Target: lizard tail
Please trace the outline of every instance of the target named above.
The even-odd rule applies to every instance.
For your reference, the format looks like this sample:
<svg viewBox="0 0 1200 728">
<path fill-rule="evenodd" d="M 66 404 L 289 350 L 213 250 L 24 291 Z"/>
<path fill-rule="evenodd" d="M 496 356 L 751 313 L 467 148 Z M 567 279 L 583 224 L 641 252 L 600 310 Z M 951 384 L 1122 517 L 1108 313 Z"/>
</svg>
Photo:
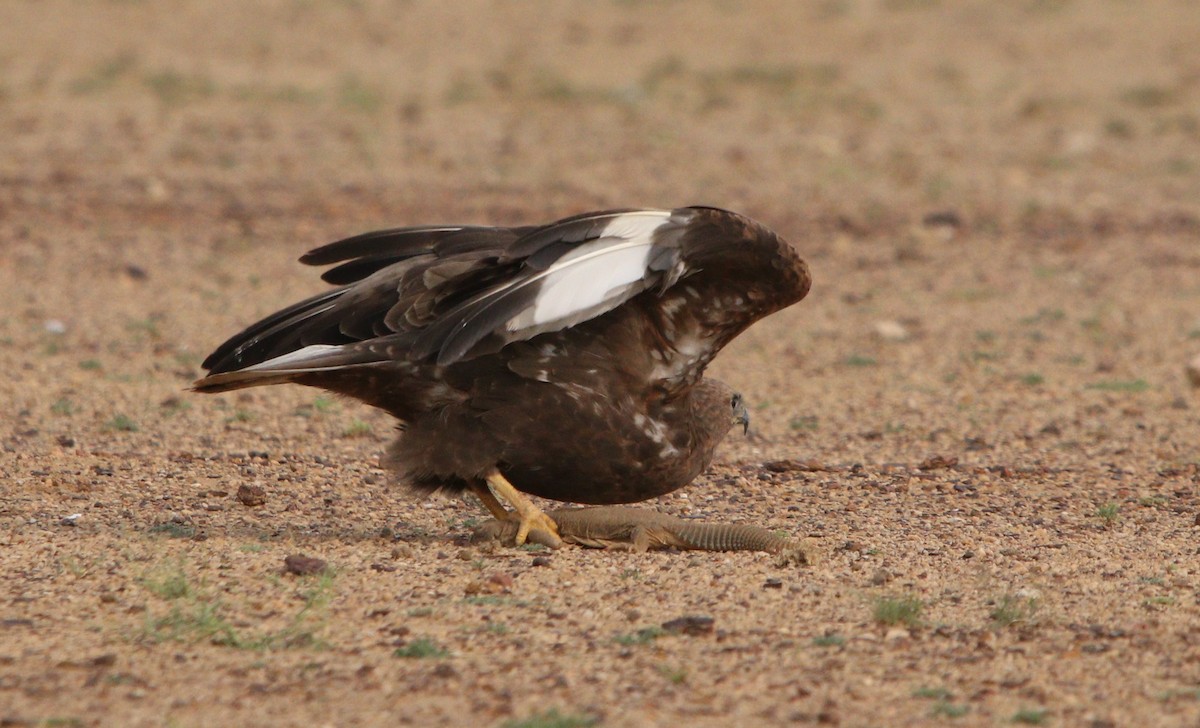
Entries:
<svg viewBox="0 0 1200 728">
<path fill-rule="evenodd" d="M 679 528 L 678 536 L 693 548 L 716 551 L 763 551 L 771 553 L 780 553 L 791 544 L 790 540 L 765 529 L 750 525 L 719 523 L 686 523 Z"/>
</svg>

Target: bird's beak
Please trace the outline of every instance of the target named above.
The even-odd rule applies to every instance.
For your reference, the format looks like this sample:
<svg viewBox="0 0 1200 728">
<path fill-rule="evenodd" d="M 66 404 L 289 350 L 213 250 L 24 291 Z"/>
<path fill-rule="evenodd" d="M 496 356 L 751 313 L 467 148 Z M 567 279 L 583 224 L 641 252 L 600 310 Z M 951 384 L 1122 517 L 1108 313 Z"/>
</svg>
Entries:
<svg viewBox="0 0 1200 728">
<path fill-rule="evenodd" d="M 750 426 L 750 416 L 747 408 L 743 403 L 735 409 L 732 421 L 733 424 L 738 424 L 742 425 L 744 437 L 749 434 Z"/>
</svg>

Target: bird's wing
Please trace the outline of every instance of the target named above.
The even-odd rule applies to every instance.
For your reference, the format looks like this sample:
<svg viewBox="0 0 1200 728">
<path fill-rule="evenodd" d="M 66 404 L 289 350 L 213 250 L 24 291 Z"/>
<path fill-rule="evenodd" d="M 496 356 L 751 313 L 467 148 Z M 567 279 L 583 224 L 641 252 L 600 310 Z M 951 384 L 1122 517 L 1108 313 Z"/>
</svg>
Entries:
<svg viewBox="0 0 1200 728">
<path fill-rule="evenodd" d="M 197 384 L 223 384 L 239 371 L 268 382 L 298 373 L 401 360 L 445 365 L 497 351 L 510 343 L 569 328 L 606 313 L 647 290 L 655 290 L 663 305 L 659 323 L 669 348 L 663 376 L 680 379 L 689 368 L 704 367 L 711 355 L 697 356 L 696 347 L 710 347 L 712 353 L 757 318 L 801 298 L 808 289 L 807 269 L 787 244 L 756 223 L 733 213 L 707 208 L 682 208 L 675 210 L 640 209 L 586 213 L 538 228 L 420 227 L 368 233 L 314 250 L 301 259 L 310 264 L 341 263 L 323 277 L 342 286 L 271 315 L 227 341 L 203 362 L 211 375 Z"/>
<path fill-rule="evenodd" d="M 553 344 L 533 342 L 511 346 L 508 368 L 525 377 L 550 382 L 583 382 L 598 366 L 620 371 L 630 384 L 664 400 L 671 400 L 700 380 L 707 365 L 728 342 L 756 321 L 804 298 L 811 284 L 808 267 L 789 244 L 750 218 L 716 208 L 690 207 L 671 212 L 669 232 L 659 233 L 656 245 L 669 246 L 670 273 L 655 280 L 655 289 L 630 301 L 620 310 L 621 325 L 590 326 L 585 324 L 564 331 Z"/>
<path fill-rule="evenodd" d="M 698 382 L 706 366 L 727 343 L 759 319 L 800 301 L 808 292 L 812 281 L 807 265 L 790 244 L 754 220 L 729 211 L 708 207 L 691 207 L 676 211 L 682 231 L 678 240 L 680 274 L 678 282 L 656 299 L 645 301 L 646 318 L 650 323 L 651 366 L 645 377 L 671 395 Z"/>
<path fill-rule="evenodd" d="M 255 368 L 256 372 L 305 369 L 324 369 L 396 359 L 431 360 L 444 364 L 501 348 L 506 343 L 567 326 L 608 310 L 641 291 L 653 276 L 644 269 L 668 265 L 669 261 L 650 260 L 655 227 L 669 223 L 670 211 L 613 211 L 573 217 L 539 228 L 491 228 L 472 226 L 424 226 L 367 233 L 319 248 L 301 257 L 303 262 L 316 265 L 339 263 L 322 277 L 341 286 L 274 313 L 224 342 L 202 363 L 212 376 Z"/>
</svg>

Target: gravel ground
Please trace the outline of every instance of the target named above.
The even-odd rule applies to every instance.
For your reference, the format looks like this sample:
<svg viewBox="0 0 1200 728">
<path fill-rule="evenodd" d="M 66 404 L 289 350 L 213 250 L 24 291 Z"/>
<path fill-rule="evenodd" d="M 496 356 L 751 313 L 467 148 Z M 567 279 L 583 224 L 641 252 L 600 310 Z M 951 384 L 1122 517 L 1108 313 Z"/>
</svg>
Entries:
<svg viewBox="0 0 1200 728">
<path fill-rule="evenodd" d="M 0 726 L 484 725 L 488 726 L 971 725 L 1200 725 L 1200 396 L 1184 368 L 1200 354 L 1200 15 L 1196 2 L 886 0 L 807 3 L 453 3 L 50 0 L 8 3 L 0 29 L 0 425 Z M 530 223 L 609 206 L 713 204 L 752 214 L 794 242 L 814 270 L 810 298 L 746 332 L 710 368 L 753 403 L 755 435 L 725 442 L 711 471 L 684 490 L 645 505 L 678 515 L 758 524 L 812 540 L 823 558 L 814 566 L 781 565 L 769 554 L 550 552 L 470 545 L 465 537 L 486 514 L 473 500 L 407 498 L 377 465 L 393 429 L 385 415 L 299 387 L 202 397 L 186 391 L 204 354 L 243 325 L 322 286 L 295 258 L 310 247 L 373 227 L 434 222 Z M 662 626 L 680 617 L 706 617 L 682 633 Z"/>
</svg>

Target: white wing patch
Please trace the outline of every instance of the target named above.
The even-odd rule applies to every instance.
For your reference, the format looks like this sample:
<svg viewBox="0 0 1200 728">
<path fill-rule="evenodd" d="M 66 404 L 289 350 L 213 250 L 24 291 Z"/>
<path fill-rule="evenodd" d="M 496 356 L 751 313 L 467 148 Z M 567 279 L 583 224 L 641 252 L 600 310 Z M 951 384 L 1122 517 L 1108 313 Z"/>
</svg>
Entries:
<svg viewBox="0 0 1200 728">
<path fill-rule="evenodd" d="M 655 231 L 670 222 L 670 213 L 666 211 L 647 211 L 621 215 L 612 219 L 597 239 L 579 246 L 556 261 L 540 276 L 541 286 L 532 306 L 506 321 L 505 328 L 510 332 L 541 326 L 551 322 L 560 321 L 581 313 L 600 309 L 622 297 L 628 287 L 644 278 L 653 248 Z"/>
<path fill-rule="evenodd" d="M 629 285 L 643 278 L 652 245 L 647 239 L 612 245 L 610 240 L 602 238 L 594 242 L 582 245 L 557 261 L 549 271 L 535 300 L 533 308 L 510 320 L 506 325 L 509 331 L 557 320 L 602 304 Z"/>
</svg>

